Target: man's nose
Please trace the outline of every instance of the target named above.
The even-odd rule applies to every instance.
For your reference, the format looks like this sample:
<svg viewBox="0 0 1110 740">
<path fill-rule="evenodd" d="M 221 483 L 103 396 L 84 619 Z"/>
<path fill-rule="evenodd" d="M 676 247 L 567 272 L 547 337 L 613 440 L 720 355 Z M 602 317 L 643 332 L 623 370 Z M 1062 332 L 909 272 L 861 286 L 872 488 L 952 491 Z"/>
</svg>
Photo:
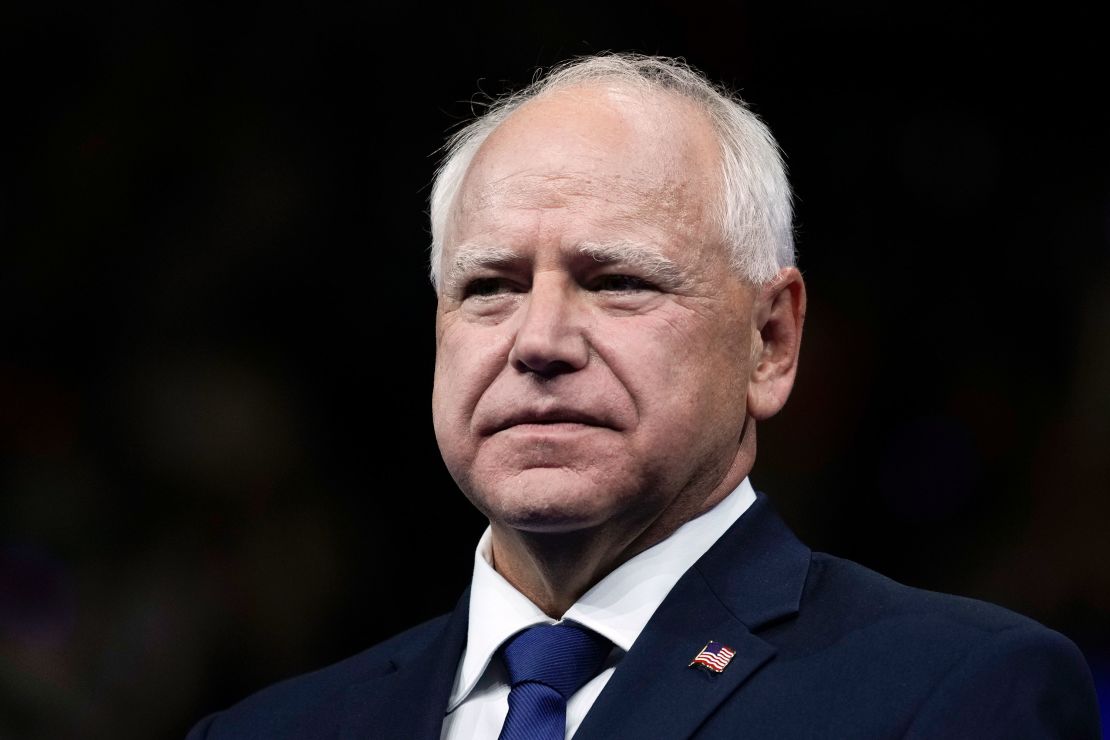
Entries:
<svg viewBox="0 0 1110 740">
<path fill-rule="evenodd" d="M 589 347 L 583 331 L 585 315 L 574 294 L 576 289 L 557 278 L 536 277 L 523 307 L 509 359 L 513 367 L 522 372 L 530 372 L 547 377 L 579 370 L 586 365 L 589 355 Z"/>
</svg>

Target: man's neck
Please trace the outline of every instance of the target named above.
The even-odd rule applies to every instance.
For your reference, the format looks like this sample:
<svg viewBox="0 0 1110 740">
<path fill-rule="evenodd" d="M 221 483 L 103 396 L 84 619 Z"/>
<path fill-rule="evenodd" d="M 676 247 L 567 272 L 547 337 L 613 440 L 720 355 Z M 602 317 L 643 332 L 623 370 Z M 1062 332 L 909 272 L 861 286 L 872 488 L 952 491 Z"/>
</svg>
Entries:
<svg viewBox="0 0 1110 740">
<path fill-rule="evenodd" d="M 654 520 L 639 522 L 608 522 L 600 526 L 565 532 L 536 532 L 518 530 L 492 522 L 492 564 L 498 573 L 549 616 L 557 620 L 591 588 L 626 561 L 670 536 L 683 524 L 716 506 L 747 476 L 754 460 L 754 433 L 749 439 L 750 453 L 739 455 L 713 488 L 703 493 L 676 497 L 676 503 Z"/>
</svg>

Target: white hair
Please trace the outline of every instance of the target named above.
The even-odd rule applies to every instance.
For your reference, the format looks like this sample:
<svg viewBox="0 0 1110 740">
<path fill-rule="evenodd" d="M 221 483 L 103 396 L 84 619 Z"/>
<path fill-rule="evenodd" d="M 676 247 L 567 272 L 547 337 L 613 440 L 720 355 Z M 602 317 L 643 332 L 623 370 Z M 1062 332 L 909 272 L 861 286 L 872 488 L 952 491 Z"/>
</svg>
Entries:
<svg viewBox="0 0 1110 740">
<path fill-rule="evenodd" d="M 477 151 L 495 129 L 523 104 L 548 92 L 600 82 L 621 85 L 646 91 L 676 94 L 694 102 L 708 118 L 720 142 L 722 180 L 717 215 L 733 269 L 756 285 L 772 282 L 782 267 L 795 265 L 791 192 L 780 150 L 766 125 L 737 97 L 714 85 L 683 61 L 664 57 L 614 53 L 575 59 L 554 68 L 526 88 L 493 102 L 484 113 L 451 136 L 445 146 L 445 155 L 435 175 L 430 200 L 432 242 L 430 259 L 431 279 L 438 291 L 440 285 L 445 232 L 464 177 Z"/>
</svg>

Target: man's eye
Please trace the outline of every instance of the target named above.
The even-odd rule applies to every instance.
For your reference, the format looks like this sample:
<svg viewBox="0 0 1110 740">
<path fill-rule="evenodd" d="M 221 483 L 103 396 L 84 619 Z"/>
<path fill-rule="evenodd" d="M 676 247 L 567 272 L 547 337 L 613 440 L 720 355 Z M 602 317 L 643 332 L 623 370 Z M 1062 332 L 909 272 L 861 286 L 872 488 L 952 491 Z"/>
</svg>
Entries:
<svg viewBox="0 0 1110 740">
<path fill-rule="evenodd" d="M 599 291 L 630 292 L 630 291 L 649 290 L 653 287 L 648 281 L 638 277 L 627 275 L 614 274 L 599 277 L 593 284 L 593 289 Z"/>
<path fill-rule="evenodd" d="M 511 290 L 510 286 L 503 279 L 494 277 L 480 278 L 472 280 L 466 284 L 463 293 L 463 299 L 473 296 L 484 297 L 496 295 Z"/>
</svg>

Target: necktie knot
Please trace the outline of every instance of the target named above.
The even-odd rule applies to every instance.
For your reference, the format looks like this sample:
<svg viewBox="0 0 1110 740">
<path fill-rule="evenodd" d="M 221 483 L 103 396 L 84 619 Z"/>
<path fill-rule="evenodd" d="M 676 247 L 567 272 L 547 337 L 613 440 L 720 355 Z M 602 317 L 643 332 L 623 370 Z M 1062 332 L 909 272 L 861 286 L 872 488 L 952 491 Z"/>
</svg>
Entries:
<svg viewBox="0 0 1110 740">
<path fill-rule="evenodd" d="M 607 639 L 583 627 L 567 622 L 557 625 L 542 625 L 525 630 L 508 641 L 502 649 L 502 656 L 508 672 L 511 685 L 508 701 L 508 712 L 498 740 L 562 740 L 565 735 L 567 700 L 598 671 L 611 646 Z"/>
<path fill-rule="evenodd" d="M 553 689 L 567 701 L 583 685 L 596 674 L 611 647 L 609 640 L 588 629 L 568 622 L 555 625 L 540 625 L 523 631 L 510 640 L 503 648 L 503 656 L 513 688 L 527 682 L 542 684 Z"/>
</svg>

